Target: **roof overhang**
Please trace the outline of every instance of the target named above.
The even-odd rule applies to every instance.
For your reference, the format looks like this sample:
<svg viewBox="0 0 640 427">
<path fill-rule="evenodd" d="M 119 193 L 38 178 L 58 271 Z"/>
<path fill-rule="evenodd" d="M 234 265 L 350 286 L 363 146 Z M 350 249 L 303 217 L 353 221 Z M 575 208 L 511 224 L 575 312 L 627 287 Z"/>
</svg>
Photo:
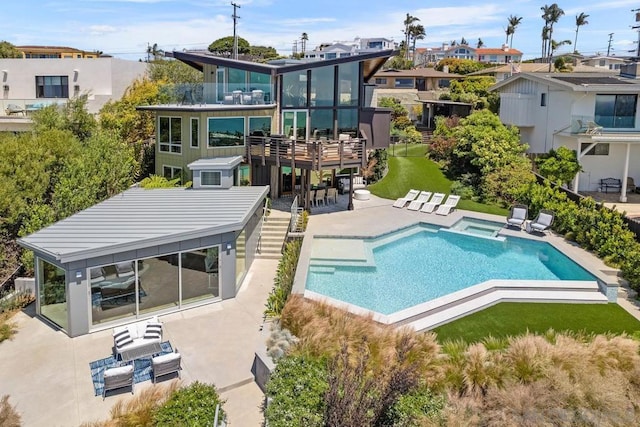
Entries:
<svg viewBox="0 0 640 427">
<path fill-rule="evenodd" d="M 627 80 L 622 79 L 628 83 L 622 84 L 591 84 L 587 83 L 581 84 L 575 84 L 554 78 L 554 76 L 569 76 L 572 74 L 566 73 L 519 73 L 497 83 L 489 88 L 490 91 L 495 91 L 520 79 L 530 80 L 545 85 L 552 86 L 558 89 L 566 91 L 581 92 L 606 93 L 640 93 L 640 81 Z M 571 76 L 586 78 L 593 77 L 603 77 L 602 73 L 592 75 L 585 73 L 576 73 Z"/>
</svg>

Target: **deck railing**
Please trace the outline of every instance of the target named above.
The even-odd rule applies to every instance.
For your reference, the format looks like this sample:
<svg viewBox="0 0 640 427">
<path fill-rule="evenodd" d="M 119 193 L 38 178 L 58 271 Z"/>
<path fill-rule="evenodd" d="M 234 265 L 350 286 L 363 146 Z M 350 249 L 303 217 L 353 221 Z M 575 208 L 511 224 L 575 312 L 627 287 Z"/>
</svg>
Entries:
<svg viewBox="0 0 640 427">
<path fill-rule="evenodd" d="M 278 166 L 283 165 L 288 166 L 292 164 L 304 165 L 313 170 L 320 170 L 324 167 L 349 167 L 363 165 L 366 160 L 366 141 L 361 138 L 356 138 L 345 140 L 291 140 L 282 136 L 260 137 L 253 136 L 249 138 L 248 151 L 248 157 L 266 164 L 267 161 Z"/>
</svg>

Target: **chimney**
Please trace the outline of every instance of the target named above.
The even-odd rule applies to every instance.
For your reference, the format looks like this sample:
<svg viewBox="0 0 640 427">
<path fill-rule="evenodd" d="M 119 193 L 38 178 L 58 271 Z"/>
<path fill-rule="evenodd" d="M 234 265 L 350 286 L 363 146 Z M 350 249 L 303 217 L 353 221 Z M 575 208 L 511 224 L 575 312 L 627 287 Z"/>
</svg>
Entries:
<svg viewBox="0 0 640 427">
<path fill-rule="evenodd" d="M 448 49 L 449 48 L 449 44 L 445 42 L 446 43 L 442 43 L 442 49 L 443 51 Z"/>
<path fill-rule="evenodd" d="M 509 46 L 508 44 L 504 44 L 503 43 L 502 48 L 505 52 L 508 52 L 509 50 Z"/>
</svg>

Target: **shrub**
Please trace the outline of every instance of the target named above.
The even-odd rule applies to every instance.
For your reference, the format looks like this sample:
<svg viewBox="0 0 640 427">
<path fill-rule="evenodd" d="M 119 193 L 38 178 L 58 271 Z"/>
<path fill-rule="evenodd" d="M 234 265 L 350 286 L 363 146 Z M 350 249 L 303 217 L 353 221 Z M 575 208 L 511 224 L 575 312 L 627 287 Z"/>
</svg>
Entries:
<svg viewBox="0 0 640 427">
<path fill-rule="evenodd" d="M 212 425 L 214 420 L 217 406 L 220 405 L 218 420 L 224 419 L 224 412 L 222 408 L 223 401 L 221 401 L 214 386 L 196 381 L 188 386 L 174 391 L 169 397 L 154 413 L 153 418 L 155 425 L 168 426 L 177 426 L 190 425 L 195 426 Z"/>
<path fill-rule="evenodd" d="M 265 315 L 269 317 L 276 317 L 280 315 L 291 292 L 301 248 L 302 240 L 293 240 L 286 244 L 283 255 L 279 263 L 274 281 L 274 286 L 268 297 L 266 305 Z"/>
<path fill-rule="evenodd" d="M 432 423 L 436 425 L 441 424 L 441 412 L 445 405 L 446 399 L 440 394 L 435 394 L 427 386 L 422 386 L 410 392 L 401 396 L 397 400 L 387 413 L 384 425 L 392 425 L 395 427 L 416 427 Z"/>
<path fill-rule="evenodd" d="M 317 358 L 306 356 L 289 356 L 279 361 L 267 384 L 266 396 L 270 400 L 265 412 L 266 421 L 270 427 L 305 427 L 324 426 L 323 415 L 325 406 L 324 401 L 324 395 L 328 387 L 326 363 Z"/>
<path fill-rule="evenodd" d="M 576 174 L 582 170 L 577 158 L 576 151 L 562 146 L 555 150 L 551 150 L 545 155 L 536 158 L 535 162 L 538 168 L 539 173 L 551 181 L 560 184 L 564 184 L 569 182 L 575 178 Z"/>
<path fill-rule="evenodd" d="M 505 166 L 495 170 L 484 177 L 484 183 L 482 190 L 485 200 L 496 201 L 502 201 L 509 205 L 513 204 L 521 198 L 535 182 L 535 177 L 526 163 L 520 162 Z"/>
<path fill-rule="evenodd" d="M 271 333 L 266 343 L 267 349 L 267 354 L 271 357 L 274 362 L 284 357 L 291 346 L 295 344 L 298 340 L 295 336 L 293 336 L 289 330 L 281 328 L 280 322 L 272 322 Z"/>
</svg>

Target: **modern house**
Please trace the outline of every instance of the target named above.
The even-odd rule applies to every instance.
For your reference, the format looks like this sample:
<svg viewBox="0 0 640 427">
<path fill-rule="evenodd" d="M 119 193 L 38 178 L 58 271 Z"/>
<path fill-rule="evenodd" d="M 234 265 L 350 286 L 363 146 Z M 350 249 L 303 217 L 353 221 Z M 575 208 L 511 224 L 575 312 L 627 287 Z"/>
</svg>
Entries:
<svg viewBox="0 0 640 427">
<path fill-rule="evenodd" d="M 332 59 L 385 50 L 391 50 L 396 48 L 396 44 L 393 40 L 385 38 L 356 38 L 352 41 L 341 41 L 330 43 L 323 43 L 312 50 L 304 53 L 304 59 Z"/>
<path fill-rule="evenodd" d="M 214 159 L 197 160 L 189 165 L 193 173 L 193 188 L 144 189 L 132 188 L 103 202 L 19 240 L 20 245 L 35 253 L 36 310 L 38 315 L 53 323 L 72 337 L 130 322 L 138 318 L 178 311 L 186 308 L 234 297 L 256 255 L 265 198 L 269 190 L 266 186 L 237 186 L 237 170 L 242 157 L 221 157 Z"/>
<path fill-rule="evenodd" d="M 446 42 L 440 47 L 417 48 L 415 53 L 414 64 L 421 65 L 435 64 L 441 60 L 447 58 L 467 59 L 490 64 L 504 64 L 521 62 L 522 58 L 522 52 L 516 49 L 511 48 L 507 45 L 504 45 L 500 48 L 478 48 L 467 45 L 456 45 L 450 46 Z"/>
<path fill-rule="evenodd" d="M 97 113 L 107 101 L 120 99 L 129 85 L 147 72 L 147 63 L 107 57 L 92 59 L 0 59 L 0 131 L 22 131 L 30 129 L 31 125 L 30 113 L 53 103 L 64 103 L 69 99 L 82 94 L 87 94 L 88 98 L 87 106 L 89 113 Z"/>
<path fill-rule="evenodd" d="M 575 191 L 609 191 L 601 186 L 600 180 L 611 177 L 626 183 L 629 176 L 640 180 L 640 120 L 638 108 L 638 97 L 640 93 L 640 82 L 637 78 L 637 63 L 622 66 L 620 75 L 614 76 L 597 73 L 520 73 L 498 83 L 491 89 L 500 92 L 500 118 L 502 123 L 519 127 L 522 142 L 528 144 L 530 153 L 545 153 L 552 149 L 564 146 L 577 151 L 583 171 L 577 175 L 573 185 Z M 619 201 L 626 202 L 626 185 L 621 185 Z"/>
<path fill-rule="evenodd" d="M 234 60 L 199 52 L 173 52 L 171 56 L 204 72 L 204 83 L 176 89 L 176 104 L 139 106 L 139 110 L 154 111 L 157 117 L 156 174 L 171 177 L 192 178 L 186 166 L 197 159 L 225 156 L 242 156 L 244 160 L 239 169 L 239 183 L 255 185 L 269 185 L 272 198 L 294 193 L 300 195 L 300 205 L 310 208 L 309 192 L 312 172 L 331 171 L 353 171 L 366 166 L 368 150 L 388 147 L 390 128 L 390 110 L 370 107 L 374 85 L 366 85 L 395 51 L 381 50 L 376 52 L 320 61 L 281 60 L 265 64 Z"/>
</svg>

